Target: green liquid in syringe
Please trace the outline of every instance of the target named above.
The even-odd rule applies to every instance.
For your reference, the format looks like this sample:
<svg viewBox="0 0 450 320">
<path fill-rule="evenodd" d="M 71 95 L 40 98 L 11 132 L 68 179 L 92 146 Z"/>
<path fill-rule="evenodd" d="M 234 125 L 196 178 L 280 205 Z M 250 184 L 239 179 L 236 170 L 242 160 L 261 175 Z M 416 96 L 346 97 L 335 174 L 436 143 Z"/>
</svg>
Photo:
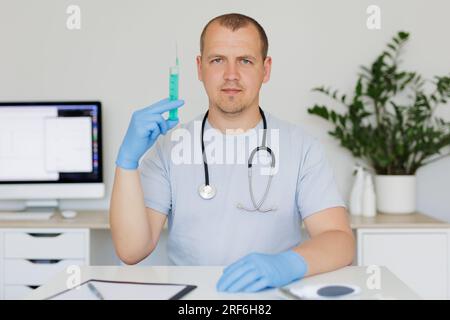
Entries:
<svg viewBox="0 0 450 320">
<path fill-rule="evenodd" d="M 170 77 L 169 82 L 169 96 L 170 100 L 178 100 L 179 75 L 177 69 L 176 71 L 171 69 Z M 174 109 L 169 111 L 169 120 L 177 121 L 178 119 L 178 109 Z"/>
</svg>

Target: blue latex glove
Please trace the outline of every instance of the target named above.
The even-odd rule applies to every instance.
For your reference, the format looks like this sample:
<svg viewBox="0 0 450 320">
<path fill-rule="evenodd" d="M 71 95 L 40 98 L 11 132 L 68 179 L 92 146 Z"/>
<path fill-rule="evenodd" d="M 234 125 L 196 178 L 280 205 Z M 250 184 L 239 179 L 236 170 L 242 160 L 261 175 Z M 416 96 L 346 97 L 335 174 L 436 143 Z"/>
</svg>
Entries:
<svg viewBox="0 0 450 320">
<path fill-rule="evenodd" d="M 171 100 L 168 98 L 160 101 L 148 107 L 135 111 L 132 116 L 127 132 L 120 148 L 116 161 L 116 165 L 124 169 L 128 169 L 130 170 L 137 169 L 139 160 L 145 153 L 155 142 L 160 134 L 164 134 L 178 124 L 178 121 L 165 120 L 162 115 L 163 113 L 182 106 L 185 102 L 182 100 Z"/>
<path fill-rule="evenodd" d="M 307 272 L 307 264 L 304 258 L 296 252 L 291 250 L 278 254 L 270 254 L 252 253 L 242 258 L 225 268 L 222 276 L 217 283 L 217 291 L 236 292 L 240 291 L 247 292 L 256 292 L 268 287 L 278 287 L 283 286 L 295 280 L 302 279 Z"/>
</svg>

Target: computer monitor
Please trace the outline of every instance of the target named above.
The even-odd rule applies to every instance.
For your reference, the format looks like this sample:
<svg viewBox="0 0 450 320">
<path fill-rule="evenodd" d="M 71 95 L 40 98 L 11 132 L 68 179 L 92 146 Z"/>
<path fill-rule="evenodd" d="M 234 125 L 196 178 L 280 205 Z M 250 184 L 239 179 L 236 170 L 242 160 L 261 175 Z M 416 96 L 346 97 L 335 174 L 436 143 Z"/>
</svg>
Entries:
<svg viewBox="0 0 450 320">
<path fill-rule="evenodd" d="M 25 207 L 33 211 L 37 207 L 58 207 L 58 199 L 79 199 L 100 198 L 104 196 L 105 188 L 103 181 L 101 118 L 101 103 L 97 101 L 82 101 L 78 102 L 0 102 L 0 201 L 5 200 L 24 200 Z"/>
</svg>

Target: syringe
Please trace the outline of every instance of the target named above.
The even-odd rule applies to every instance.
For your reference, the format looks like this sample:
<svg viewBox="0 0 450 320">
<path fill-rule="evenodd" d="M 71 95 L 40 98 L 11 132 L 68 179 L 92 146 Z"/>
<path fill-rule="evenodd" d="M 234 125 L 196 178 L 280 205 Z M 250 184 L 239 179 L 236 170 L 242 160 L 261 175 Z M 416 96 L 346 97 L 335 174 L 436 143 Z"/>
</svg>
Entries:
<svg viewBox="0 0 450 320">
<path fill-rule="evenodd" d="M 179 63 L 177 45 L 176 46 L 176 65 L 171 67 L 170 66 L 169 85 L 169 96 L 170 100 L 178 100 L 179 86 Z M 177 121 L 178 119 L 178 109 L 172 109 L 169 113 L 169 120 Z"/>
</svg>

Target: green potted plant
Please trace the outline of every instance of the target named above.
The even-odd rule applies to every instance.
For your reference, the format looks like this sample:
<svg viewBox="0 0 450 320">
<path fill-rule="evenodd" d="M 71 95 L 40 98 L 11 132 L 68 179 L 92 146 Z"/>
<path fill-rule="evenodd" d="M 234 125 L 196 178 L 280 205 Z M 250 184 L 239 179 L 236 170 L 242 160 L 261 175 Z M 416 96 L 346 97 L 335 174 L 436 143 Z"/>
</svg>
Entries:
<svg viewBox="0 0 450 320">
<path fill-rule="evenodd" d="M 445 105 L 450 97 L 450 76 L 435 76 L 433 81 L 427 81 L 416 72 L 399 70 L 399 57 L 409 37 L 408 32 L 398 32 L 387 45 L 386 49 L 377 57 L 370 67 L 362 66 L 352 96 L 348 96 L 330 88 L 318 87 L 312 90 L 326 95 L 336 102 L 345 106 L 345 112 L 339 113 L 324 105 L 316 105 L 307 109 L 309 113 L 320 117 L 330 122 L 334 128 L 328 133 L 339 140 L 341 145 L 351 152 L 353 156 L 361 160 L 376 173 L 375 181 L 378 211 L 385 213 L 410 213 L 415 211 L 416 172 L 420 167 L 449 155 L 450 137 L 450 122 L 436 116 L 435 111 L 438 106 Z"/>
</svg>

